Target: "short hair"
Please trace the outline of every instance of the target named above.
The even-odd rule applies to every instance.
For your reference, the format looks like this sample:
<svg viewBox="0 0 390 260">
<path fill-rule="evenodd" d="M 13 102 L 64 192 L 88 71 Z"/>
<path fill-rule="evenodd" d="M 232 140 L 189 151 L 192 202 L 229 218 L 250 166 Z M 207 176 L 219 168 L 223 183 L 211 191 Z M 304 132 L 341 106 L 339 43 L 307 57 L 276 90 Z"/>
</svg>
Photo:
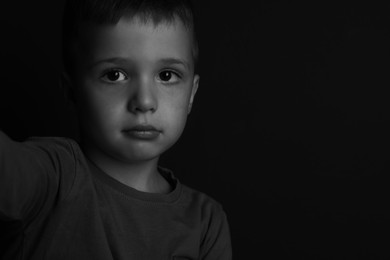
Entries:
<svg viewBox="0 0 390 260">
<path fill-rule="evenodd" d="M 193 39 L 192 56 L 194 63 L 194 68 L 196 73 L 199 56 L 199 50 L 197 38 L 195 30 L 195 24 L 194 9 L 191 0 L 66 0 L 63 16 L 62 45 L 62 49 L 63 65 L 66 72 L 71 72 L 72 62 L 71 43 L 77 35 L 78 27 L 82 22 L 91 22 L 97 24 L 117 24 L 122 17 L 131 18 L 137 17 L 143 22 L 153 22 L 154 26 L 164 22 L 174 22 L 178 17 L 187 29 L 191 32 Z"/>
</svg>

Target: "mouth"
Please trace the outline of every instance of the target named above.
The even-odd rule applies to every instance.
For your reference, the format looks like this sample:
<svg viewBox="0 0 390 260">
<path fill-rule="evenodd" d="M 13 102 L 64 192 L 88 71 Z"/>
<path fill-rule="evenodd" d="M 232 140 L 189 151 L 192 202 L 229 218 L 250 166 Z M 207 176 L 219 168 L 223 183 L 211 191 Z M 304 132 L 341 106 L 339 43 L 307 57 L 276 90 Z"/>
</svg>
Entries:
<svg viewBox="0 0 390 260">
<path fill-rule="evenodd" d="M 158 137 L 161 133 L 161 131 L 157 129 L 153 126 L 149 125 L 139 125 L 123 130 L 122 132 L 127 136 L 134 139 L 148 140 L 152 140 Z"/>
</svg>

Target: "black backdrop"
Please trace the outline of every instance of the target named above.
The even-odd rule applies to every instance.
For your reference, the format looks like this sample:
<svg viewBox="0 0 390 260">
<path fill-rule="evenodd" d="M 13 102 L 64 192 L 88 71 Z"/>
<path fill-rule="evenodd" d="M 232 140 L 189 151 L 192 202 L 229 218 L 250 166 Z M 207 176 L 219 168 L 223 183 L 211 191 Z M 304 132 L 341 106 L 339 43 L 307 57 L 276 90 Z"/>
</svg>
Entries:
<svg viewBox="0 0 390 260">
<path fill-rule="evenodd" d="M 182 182 L 207 193 L 222 203 L 230 221 L 235 259 L 388 259 L 390 255 L 389 169 L 388 164 L 390 139 L 389 78 L 389 28 L 390 6 L 372 1 L 363 4 L 342 2 L 314 1 L 309 4 L 283 0 L 267 1 L 198 1 L 196 5 L 199 15 L 198 27 L 201 52 L 201 83 L 185 133 L 180 140 L 162 159 L 162 164 L 173 169 Z M 59 86 L 61 21 L 62 1 L 23 1 L 2 4 L 0 11 L 0 52 L 1 56 L 0 85 L 0 127 L 14 139 L 21 140 L 32 135 L 54 135 L 77 137 L 74 116 L 68 111 Z"/>
</svg>

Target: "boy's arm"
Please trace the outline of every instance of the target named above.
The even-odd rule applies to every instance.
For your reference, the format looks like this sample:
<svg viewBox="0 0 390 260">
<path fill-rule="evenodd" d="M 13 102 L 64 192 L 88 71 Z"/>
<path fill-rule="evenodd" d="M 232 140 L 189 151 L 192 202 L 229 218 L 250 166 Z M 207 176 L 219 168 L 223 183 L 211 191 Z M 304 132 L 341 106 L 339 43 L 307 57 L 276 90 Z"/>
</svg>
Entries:
<svg viewBox="0 0 390 260">
<path fill-rule="evenodd" d="M 201 255 L 200 259 L 205 260 L 232 260 L 232 252 L 230 232 L 229 226 L 225 212 L 221 208 L 214 212 L 209 224 L 207 234 L 202 246 Z"/>
<path fill-rule="evenodd" d="M 27 221 L 37 213 L 47 201 L 50 193 L 55 192 L 58 188 L 58 176 L 47 173 L 53 168 L 49 158 L 40 150 L 32 146 L 13 141 L 0 130 L 0 221 Z"/>
</svg>

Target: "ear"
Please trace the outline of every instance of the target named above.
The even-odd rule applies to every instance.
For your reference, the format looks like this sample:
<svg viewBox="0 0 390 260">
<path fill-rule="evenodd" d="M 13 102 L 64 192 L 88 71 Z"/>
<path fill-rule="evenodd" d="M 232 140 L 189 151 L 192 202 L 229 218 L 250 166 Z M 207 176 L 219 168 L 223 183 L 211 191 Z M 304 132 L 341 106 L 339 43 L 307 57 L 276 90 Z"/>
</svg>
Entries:
<svg viewBox="0 0 390 260">
<path fill-rule="evenodd" d="M 192 107 L 194 98 L 196 93 L 198 89 L 199 83 L 200 78 L 199 75 L 196 74 L 194 77 L 193 81 L 192 86 L 191 94 L 189 103 L 188 110 L 187 114 L 190 114 Z"/>
<path fill-rule="evenodd" d="M 60 84 L 60 85 L 62 89 L 66 100 L 68 104 L 72 105 L 76 102 L 75 98 L 73 85 L 70 77 L 68 73 L 64 71 L 61 73 Z"/>
</svg>

